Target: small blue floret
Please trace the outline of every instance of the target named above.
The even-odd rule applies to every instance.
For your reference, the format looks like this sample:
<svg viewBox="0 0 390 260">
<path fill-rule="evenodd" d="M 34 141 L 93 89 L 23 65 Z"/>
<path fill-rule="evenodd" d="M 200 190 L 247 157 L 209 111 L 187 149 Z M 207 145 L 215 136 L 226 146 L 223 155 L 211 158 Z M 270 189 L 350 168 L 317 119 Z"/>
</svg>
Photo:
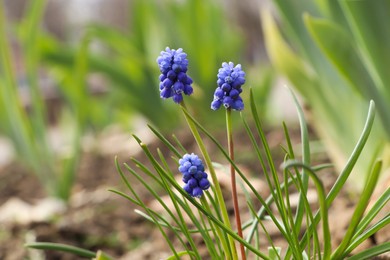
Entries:
<svg viewBox="0 0 390 260">
<path fill-rule="evenodd" d="M 214 94 L 214 98 L 211 104 L 211 109 L 215 110 L 219 109 L 222 105 L 226 108 L 231 108 L 231 109 L 240 111 L 244 109 L 244 104 L 240 95 L 242 91 L 241 87 L 245 82 L 245 72 L 241 70 L 241 65 L 239 64 L 234 67 L 234 63 L 230 62 L 228 63 L 224 62 L 218 72 L 218 78 L 217 82 L 218 86 Z"/>
<path fill-rule="evenodd" d="M 203 163 L 199 157 L 193 153 L 191 154 L 185 154 L 179 161 L 179 170 L 183 175 L 182 179 L 185 184 L 183 188 L 187 193 L 193 197 L 199 198 L 203 195 L 203 191 L 207 190 L 210 186 L 210 183 L 207 178 L 208 174 L 204 172 L 204 167 Z"/>
</svg>

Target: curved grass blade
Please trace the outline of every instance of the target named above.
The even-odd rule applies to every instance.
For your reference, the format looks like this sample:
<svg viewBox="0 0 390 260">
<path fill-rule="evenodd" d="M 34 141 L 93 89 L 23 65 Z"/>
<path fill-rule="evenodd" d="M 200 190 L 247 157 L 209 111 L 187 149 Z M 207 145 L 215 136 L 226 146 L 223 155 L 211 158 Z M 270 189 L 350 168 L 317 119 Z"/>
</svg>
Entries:
<svg viewBox="0 0 390 260">
<path fill-rule="evenodd" d="M 178 207 L 177 203 L 181 201 L 175 196 L 170 198 L 174 201 L 176 211 L 179 216 L 179 220 L 173 213 L 170 209 L 152 187 L 150 187 L 146 181 L 130 167 L 126 163 L 125 166 L 130 173 L 137 178 L 138 181 L 148 190 L 164 209 L 169 215 L 172 219 L 177 225 L 179 230 L 183 233 L 192 247 L 195 248 L 195 246 L 189 231 Z M 164 219 L 163 219 L 161 215 L 148 208 L 150 213 L 154 213 L 155 218 L 160 219 L 167 224 L 158 223 L 163 226 L 169 225 L 167 226 L 174 231 L 176 236 L 177 236 L 184 248 L 188 248 L 186 244 L 178 234 L 173 226 Z M 164 185 L 164 182 L 159 180 L 156 178 L 158 180 L 158 184 L 162 187 L 168 192 L 170 196 L 172 195 L 170 190 L 166 183 Z M 142 169 L 147 175 L 155 177 L 153 173 L 152 173 L 142 164 Z M 136 204 L 144 208 L 147 207 L 141 202 Z M 182 207 L 186 212 L 190 215 L 188 208 Z M 151 218 L 150 221 L 154 222 L 154 218 Z M 194 220 L 193 223 L 198 224 Z"/>
<path fill-rule="evenodd" d="M 307 126 L 304 115 L 303 111 L 293 91 L 290 88 L 290 92 L 293 98 L 298 114 L 301 132 L 302 152 L 302 160 L 303 164 L 307 165 L 311 165 L 309 138 Z M 295 232 L 298 233 L 301 229 L 304 212 L 304 207 L 303 196 L 306 196 L 307 193 L 309 176 L 306 171 L 303 167 L 301 176 L 302 180 L 302 185 L 298 202 L 298 205 L 295 218 L 294 220 L 295 224 Z"/>
<path fill-rule="evenodd" d="M 180 141 L 175 134 L 172 134 L 172 136 L 174 140 L 180 149 L 181 149 L 182 153 L 188 153 L 188 152 L 181 142 Z"/>
<path fill-rule="evenodd" d="M 360 156 L 369 136 L 374 122 L 375 114 L 375 105 L 374 101 L 370 101 L 370 103 L 367 118 L 363 130 L 357 143 L 343 170 L 340 174 L 335 183 L 332 187 L 326 198 L 327 207 L 330 207 L 333 201 L 337 196 L 342 188 L 343 188 L 345 183 L 353 169 L 357 161 Z M 314 217 L 314 222 L 309 226 L 307 230 L 310 231 L 313 225 L 317 225 L 321 217 L 320 216 L 319 212 L 317 212 Z M 306 231 L 301 240 L 302 247 L 308 243 L 307 233 Z"/>
<path fill-rule="evenodd" d="M 339 256 L 343 255 L 355 233 L 357 227 L 362 218 L 362 217 L 371 197 L 376 185 L 381 171 L 382 165 L 382 161 L 378 160 L 374 165 L 372 172 L 368 176 L 365 187 L 362 193 L 359 201 L 354 212 L 351 220 L 345 235 L 343 239 L 338 247 L 333 254 L 334 258 L 338 258 Z"/>
<path fill-rule="evenodd" d="M 35 242 L 33 243 L 28 243 L 24 245 L 25 247 L 43 250 L 52 250 L 66 252 L 71 253 L 78 256 L 89 258 L 94 258 L 96 257 L 96 253 L 88 250 L 73 246 L 58 243 L 42 242 Z"/>
<path fill-rule="evenodd" d="M 150 125 L 147 126 L 151 129 L 151 131 L 167 146 L 179 159 L 181 156 L 181 155 L 177 149 L 166 139 L 162 133 L 161 133 L 155 128 Z"/>
<path fill-rule="evenodd" d="M 359 245 L 363 242 L 365 241 L 371 236 L 384 227 L 390 224 L 390 214 L 387 215 L 387 216 L 383 218 L 378 222 L 368 229 L 362 234 L 358 237 L 351 243 L 350 243 L 349 247 L 345 250 L 344 255 L 347 255 Z"/>
<path fill-rule="evenodd" d="M 348 258 L 350 260 L 358 260 L 371 259 L 383 253 L 390 252 L 390 242 L 385 242 L 385 243 L 380 245 L 374 246 L 357 254 L 353 256 Z"/>
<path fill-rule="evenodd" d="M 252 214 L 257 220 L 257 221 L 261 226 L 264 232 L 269 243 L 274 250 L 276 250 L 276 248 L 274 244 L 270 235 L 265 227 L 262 222 L 262 218 L 261 220 L 260 217 L 258 217 L 255 210 L 252 205 L 253 204 L 248 204 L 248 206 Z M 276 259 L 271 256 L 270 255 L 270 259 Z M 279 260 L 280 259 L 280 255 L 278 255 Z"/>
<path fill-rule="evenodd" d="M 164 231 L 161 225 L 159 225 L 158 221 L 154 218 L 149 210 L 139 197 L 137 193 L 134 190 L 125 176 L 118 162 L 117 158 L 116 156 L 115 161 L 116 168 L 122 179 L 125 183 L 128 188 L 132 193 L 135 197 L 137 201 L 139 201 L 142 205 L 142 206 L 146 211 L 153 219 L 160 232 L 163 236 L 164 238 L 167 242 L 169 247 L 174 254 L 175 255 L 177 255 L 176 249 L 175 248 L 167 235 Z"/>
<path fill-rule="evenodd" d="M 320 207 L 320 213 L 322 221 L 323 235 L 323 244 L 324 242 L 323 257 L 325 259 L 329 259 L 331 252 L 331 238 L 328 219 L 328 207 L 326 203 L 326 195 L 324 187 L 322 182 L 311 168 L 303 163 L 295 161 L 288 161 L 283 164 L 283 168 L 287 169 L 291 167 L 302 167 L 306 168 L 308 174 L 312 179 L 314 183 L 317 190 Z"/>
<path fill-rule="evenodd" d="M 352 239 L 354 240 L 357 236 L 361 234 L 365 228 L 369 225 L 374 218 L 387 203 L 389 202 L 390 198 L 390 188 L 388 188 L 376 201 L 375 203 L 369 211 L 360 222 L 358 226 L 354 236 Z"/>
</svg>

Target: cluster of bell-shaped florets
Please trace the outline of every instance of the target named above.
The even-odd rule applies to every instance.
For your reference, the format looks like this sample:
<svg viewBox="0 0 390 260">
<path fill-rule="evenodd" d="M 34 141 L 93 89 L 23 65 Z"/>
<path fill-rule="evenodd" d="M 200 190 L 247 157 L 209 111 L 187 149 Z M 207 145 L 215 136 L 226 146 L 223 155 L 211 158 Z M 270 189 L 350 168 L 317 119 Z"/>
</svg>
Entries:
<svg viewBox="0 0 390 260">
<path fill-rule="evenodd" d="M 180 48 L 176 50 L 167 47 L 165 51 L 161 51 L 160 55 L 157 59 L 161 74 L 160 77 L 160 96 L 165 99 L 173 97 L 174 102 L 179 103 L 183 100 L 183 94 L 188 95 L 192 94 L 193 90 L 191 86 L 193 80 L 186 74 L 188 66 L 187 54 Z"/>
<path fill-rule="evenodd" d="M 203 195 L 203 191 L 208 189 L 210 187 L 210 183 L 207 178 L 207 173 L 205 173 L 203 163 L 199 157 L 193 153 L 191 154 L 185 154 L 179 161 L 179 170 L 183 175 L 182 179 L 185 184 L 183 188 L 187 193 L 193 197 L 199 198 Z"/>
<path fill-rule="evenodd" d="M 215 110 L 219 109 L 223 103 L 225 108 L 230 108 L 234 110 L 240 111 L 244 109 L 244 104 L 240 94 L 242 90 L 241 86 L 245 83 L 245 72 L 241 69 L 241 65 L 239 64 L 234 67 L 234 63 L 230 62 L 228 63 L 224 62 L 218 72 L 218 78 L 217 82 L 218 86 L 214 94 L 214 98 L 211 104 L 211 109 Z"/>
</svg>

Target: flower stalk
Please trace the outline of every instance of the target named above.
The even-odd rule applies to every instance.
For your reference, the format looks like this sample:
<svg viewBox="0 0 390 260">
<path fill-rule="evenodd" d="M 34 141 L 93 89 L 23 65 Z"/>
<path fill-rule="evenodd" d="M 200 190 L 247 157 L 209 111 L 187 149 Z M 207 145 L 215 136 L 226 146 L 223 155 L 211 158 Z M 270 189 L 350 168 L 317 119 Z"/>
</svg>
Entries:
<svg viewBox="0 0 390 260">
<path fill-rule="evenodd" d="M 231 163 L 230 165 L 231 185 L 234 211 L 238 235 L 242 238 L 243 238 L 243 234 L 242 229 L 240 212 L 238 202 L 237 190 L 235 169 Z M 227 109 L 226 110 L 226 118 L 227 134 L 228 144 L 229 156 L 233 162 L 234 160 L 234 151 L 233 132 L 232 128 L 231 109 L 229 108 Z M 241 259 L 245 260 L 246 258 L 245 250 L 244 246 L 241 242 L 240 245 Z"/>
<path fill-rule="evenodd" d="M 199 133 L 196 126 L 186 113 L 183 111 L 187 111 L 186 106 L 183 99 L 180 104 L 184 115 L 188 125 L 194 137 L 203 156 L 213 182 L 215 189 L 216 195 L 222 216 L 224 224 L 229 228 L 231 228 L 231 225 L 227 211 L 221 188 L 214 168 L 210 157 Z M 234 239 L 230 236 L 228 236 L 229 242 L 230 247 L 232 252 L 232 259 L 237 259 L 237 253 L 235 247 Z M 225 238 L 220 237 L 221 240 Z"/>
</svg>

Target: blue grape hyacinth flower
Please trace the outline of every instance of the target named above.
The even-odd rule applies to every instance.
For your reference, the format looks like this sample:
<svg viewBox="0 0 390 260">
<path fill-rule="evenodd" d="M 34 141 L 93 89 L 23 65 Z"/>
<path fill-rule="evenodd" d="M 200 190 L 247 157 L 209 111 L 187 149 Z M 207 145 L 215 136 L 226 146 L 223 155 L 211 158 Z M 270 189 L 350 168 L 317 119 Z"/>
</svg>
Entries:
<svg viewBox="0 0 390 260">
<path fill-rule="evenodd" d="M 191 95 L 193 91 L 191 85 L 193 81 L 186 73 L 188 68 L 188 63 L 187 54 L 180 48 L 176 50 L 166 47 L 165 51 L 161 51 L 160 55 L 157 59 L 161 74 L 159 80 L 160 78 L 160 97 L 164 99 L 170 98 L 172 97 L 175 103 L 180 103 L 183 99 L 183 93 L 186 95 Z"/>
<path fill-rule="evenodd" d="M 230 108 L 234 110 L 240 111 L 244 109 L 244 104 L 242 99 L 240 95 L 242 91 L 242 86 L 245 82 L 245 73 L 242 69 L 240 64 L 237 64 L 234 68 L 234 63 L 230 62 L 228 63 L 224 62 L 218 72 L 218 78 L 217 82 L 218 86 L 214 94 L 214 98 L 211 104 L 211 109 L 215 110 L 219 109 L 223 104 L 225 108 Z"/>
<path fill-rule="evenodd" d="M 210 183 L 207 178 L 207 173 L 205 173 L 204 168 L 203 162 L 201 160 L 196 154 L 192 153 L 193 154 L 185 154 L 179 161 L 179 170 L 183 175 L 182 179 L 185 184 L 183 188 L 190 196 L 194 197 L 199 198 L 203 195 L 203 191 L 207 190 L 210 186 Z"/>
</svg>

